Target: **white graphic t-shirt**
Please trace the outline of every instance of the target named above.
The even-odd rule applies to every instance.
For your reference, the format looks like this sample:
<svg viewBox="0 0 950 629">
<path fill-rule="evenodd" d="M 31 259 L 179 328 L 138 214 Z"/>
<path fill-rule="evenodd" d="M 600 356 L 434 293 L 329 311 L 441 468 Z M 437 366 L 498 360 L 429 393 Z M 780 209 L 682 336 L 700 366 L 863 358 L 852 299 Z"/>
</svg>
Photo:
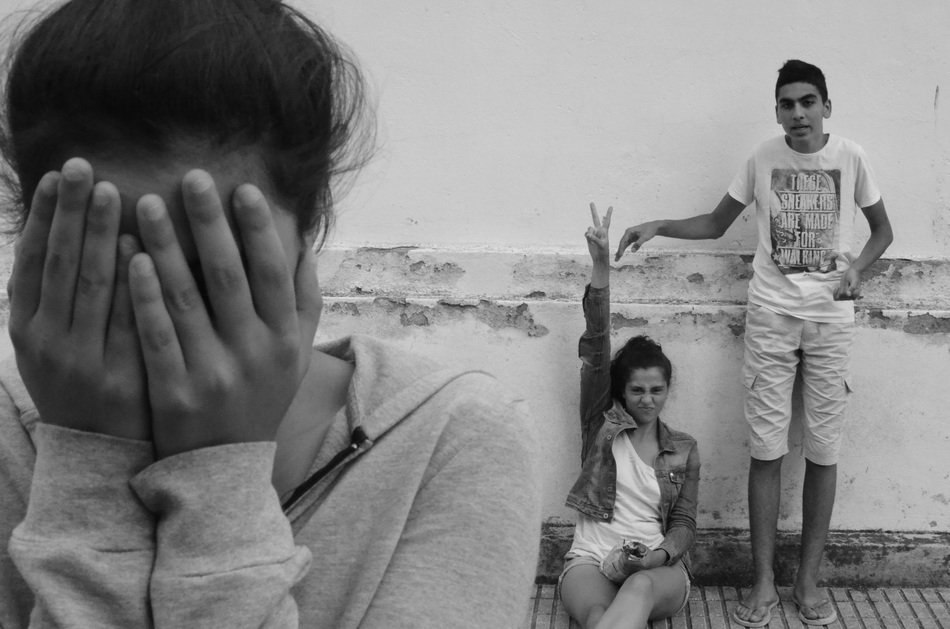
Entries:
<svg viewBox="0 0 950 629">
<path fill-rule="evenodd" d="M 758 233 L 758 245 L 753 261 L 754 274 L 749 286 L 749 301 L 780 313 L 816 322 L 848 322 L 854 319 L 853 301 L 834 301 L 833 292 L 842 275 L 856 255 L 853 242 L 855 217 L 859 208 L 874 205 L 881 197 L 863 149 L 855 143 L 831 134 L 825 146 L 816 153 L 806 154 L 795 151 L 786 144 L 784 135 L 760 144 L 728 188 L 729 196 L 747 205 L 754 201 Z"/>
</svg>

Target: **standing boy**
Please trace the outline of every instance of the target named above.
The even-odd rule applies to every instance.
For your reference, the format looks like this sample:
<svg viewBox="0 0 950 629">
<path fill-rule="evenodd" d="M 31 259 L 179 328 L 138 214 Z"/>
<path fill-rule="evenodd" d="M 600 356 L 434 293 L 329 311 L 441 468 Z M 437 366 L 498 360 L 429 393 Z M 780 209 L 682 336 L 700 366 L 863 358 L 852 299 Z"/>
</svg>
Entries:
<svg viewBox="0 0 950 629">
<path fill-rule="evenodd" d="M 713 212 L 680 220 L 651 221 L 627 229 L 615 254 L 618 259 L 629 246 L 634 252 L 655 235 L 686 239 L 720 238 L 748 204 L 754 201 L 759 241 L 753 262 L 754 275 L 749 285 L 743 377 L 747 393 L 745 413 L 750 429 L 751 456 L 748 489 L 751 538 L 755 577 L 752 588 L 734 611 L 734 620 L 745 627 L 766 626 L 779 599 L 774 582 L 773 565 L 780 491 L 782 457 L 788 452 L 787 437 L 791 411 L 791 395 L 797 368 L 803 378 L 805 475 L 803 491 L 803 519 L 800 561 L 792 596 L 802 623 L 821 626 L 835 619 L 835 609 L 816 586 L 835 496 L 837 462 L 847 396 L 854 317 L 853 300 L 860 297 L 862 272 L 881 256 L 893 239 L 884 204 L 862 148 L 855 143 L 823 132 L 823 120 L 832 114 L 823 72 L 812 64 L 789 59 L 780 70 L 775 90 L 777 120 L 786 134 L 760 144 L 736 177 Z M 859 206 L 870 225 L 871 236 L 857 255 L 853 249 L 854 221 Z"/>
</svg>

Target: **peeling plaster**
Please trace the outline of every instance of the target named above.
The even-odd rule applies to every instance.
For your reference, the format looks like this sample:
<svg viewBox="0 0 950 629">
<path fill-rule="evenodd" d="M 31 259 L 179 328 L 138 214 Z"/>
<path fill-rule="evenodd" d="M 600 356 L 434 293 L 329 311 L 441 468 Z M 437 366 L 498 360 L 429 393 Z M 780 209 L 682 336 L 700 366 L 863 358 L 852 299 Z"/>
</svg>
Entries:
<svg viewBox="0 0 950 629">
<path fill-rule="evenodd" d="M 928 313 L 921 315 L 909 315 L 903 329 L 906 333 L 913 334 L 937 334 L 950 333 L 950 318 L 938 318 Z"/>
<path fill-rule="evenodd" d="M 378 312 L 390 317 L 397 316 L 401 327 L 430 327 L 456 321 L 469 316 L 493 329 L 510 329 L 523 332 L 529 337 L 539 337 L 548 335 L 549 329 L 535 321 L 527 303 L 522 303 L 516 306 L 495 303 L 487 300 L 480 300 L 476 303 L 456 302 L 448 300 L 441 300 L 434 306 L 412 303 L 402 298 L 377 297 L 371 302 L 361 304 L 353 302 L 335 302 L 329 305 L 329 312 L 343 315 L 368 317 Z"/>
<path fill-rule="evenodd" d="M 921 314 L 902 314 L 896 313 L 890 314 L 879 308 L 857 308 L 856 313 L 856 322 L 869 328 L 901 331 L 908 334 L 935 336 L 945 334 L 950 334 L 950 316 L 935 316 L 929 312 Z"/>
<path fill-rule="evenodd" d="M 745 314 L 732 314 L 721 311 L 714 313 L 708 313 L 690 312 L 678 313 L 673 316 L 672 320 L 677 323 L 688 319 L 694 326 L 698 326 L 714 328 L 724 323 L 732 334 L 737 337 L 741 336 L 744 332 L 745 326 Z"/>
<path fill-rule="evenodd" d="M 560 256 L 554 256 L 553 260 L 541 258 L 534 256 L 524 256 L 521 261 L 512 267 L 512 277 L 519 282 L 524 283 L 540 280 L 548 281 L 552 279 L 572 281 L 581 285 L 585 284 L 590 273 L 588 265 L 580 263 L 576 258 Z"/>
<path fill-rule="evenodd" d="M 646 318 L 640 317 L 629 318 L 623 315 L 616 313 L 611 313 L 610 319 L 611 329 L 616 330 L 633 327 L 644 327 L 650 323 Z"/>
<path fill-rule="evenodd" d="M 328 285 L 331 292 L 342 290 L 359 294 L 385 294 L 401 290 L 409 284 L 419 286 L 420 279 L 428 289 L 439 288 L 445 289 L 455 285 L 465 274 L 464 269 L 453 261 L 439 260 L 432 255 L 417 252 L 415 247 L 404 246 L 402 247 L 382 248 L 366 247 L 357 249 L 341 261 Z"/>
</svg>

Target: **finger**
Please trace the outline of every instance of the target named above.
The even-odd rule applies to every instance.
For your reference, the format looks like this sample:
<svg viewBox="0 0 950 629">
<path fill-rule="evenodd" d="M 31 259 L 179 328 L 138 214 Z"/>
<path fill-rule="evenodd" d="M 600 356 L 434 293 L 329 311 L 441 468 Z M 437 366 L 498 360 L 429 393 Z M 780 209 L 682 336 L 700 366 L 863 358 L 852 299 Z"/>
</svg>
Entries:
<svg viewBox="0 0 950 629">
<path fill-rule="evenodd" d="M 313 252 L 308 242 L 298 263 L 294 278 L 294 287 L 296 299 L 296 310 L 302 344 L 306 343 L 312 347 L 322 310 L 323 302 L 317 281 L 315 257 Z M 304 367 L 309 360 L 310 352 L 305 352 L 301 357 Z"/>
<path fill-rule="evenodd" d="M 632 232 L 628 229 L 621 238 L 615 256 L 615 261 L 618 261 L 621 257 L 629 244 L 633 240 L 634 232 Z"/>
<path fill-rule="evenodd" d="M 245 184 L 236 189 L 234 195 L 234 216 L 246 257 L 248 281 L 255 309 L 261 320 L 272 329 L 283 332 L 297 329 L 294 288 L 295 278 L 288 267 L 284 249 L 274 224 L 272 212 L 264 196 L 256 186 Z"/>
<path fill-rule="evenodd" d="M 42 177 L 34 193 L 25 227 L 15 246 L 15 260 L 8 286 L 8 294 L 10 301 L 10 327 L 17 328 L 33 317 L 39 305 L 49 233 L 54 215 L 60 174 L 56 172 L 50 172 Z"/>
<path fill-rule="evenodd" d="M 77 278 L 83 243 L 83 236 L 87 207 L 93 186 L 91 166 L 82 158 L 72 158 L 64 164 L 58 184 L 56 209 L 52 221 L 44 266 L 40 308 L 48 318 L 68 326 L 72 317 Z"/>
<path fill-rule="evenodd" d="M 110 316 L 107 345 L 119 347 L 127 343 L 130 337 L 136 335 L 129 283 L 129 266 L 133 257 L 142 251 L 137 239 L 129 234 L 123 234 L 118 237 L 115 289 L 113 293 L 112 310 Z M 137 339 L 133 346 L 138 347 Z"/>
<path fill-rule="evenodd" d="M 595 205 L 592 201 L 590 204 L 590 208 L 592 219 L 594 226 L 600 228 L 601 224 L 600 218 Z"/>
<path fill-rule="evenodd" d="M 156 195 L 149 194 L 142 197 L 137 203 L 136 211 L 142 245 L 157 276 L 157 280 L 162 291 L 167 313 L 175 327 L 176 333 L 190 358 L 199 357 L 203 351 L 202 342 L 213 336 L 212 325 L 199 289 L 179 244 L 172 222 L 162 199 Z M 134 279 L 130 272 L 130 284 L 134 294 Z M 134 309 L 137 321 L 138 309 Z"/>
<path fill-rule="evenodd" d="M 186 174 L 182 182 L 183 201 L 198 253 L 210 305 L 214 315 L 215 326 L 227 335 L 246 329 L 246 325 L 257 318 L 241 256 L 234 235 L 228 222 L 213 180 L 209 174 L 200 170 L 193 170 Z"/>
<path fill-rule="evenodd" d="M 132 257 L 129 267 L 129 282 L 131 299 L 150 390 L 154 387 L 167 387 L 177 380 L 185 370 L 184 358 L 174 324 L 165 306 L 161 285 L 152 259 L 145 253 L 138 253 Z"/>
<path fill-rule="evenodd" d="M 87 214 L 73 316 L 73 327 L 84 331 L 84 340 L 94 348 L 103 349 L 110 313 L 116 268 L 117 237 L 121 215 L 121 201 L 116 187 L 108 182 L 100 182 L 94 186 Z"/>
<path fill-rule="evenodd" d="M 610 206 L 607 211 L 602 223 L 602 227 L 606 232 L 608 230 L 610 225 L 613 208 L 614 207 Z"/>
</svg>

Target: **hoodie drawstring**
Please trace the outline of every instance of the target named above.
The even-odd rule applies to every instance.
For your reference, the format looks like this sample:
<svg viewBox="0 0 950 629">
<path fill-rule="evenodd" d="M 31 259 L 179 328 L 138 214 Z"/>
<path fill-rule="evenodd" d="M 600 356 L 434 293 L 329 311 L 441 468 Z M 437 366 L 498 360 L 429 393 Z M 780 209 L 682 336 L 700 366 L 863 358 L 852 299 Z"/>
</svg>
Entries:
<svg viewBox="0 0 950 629">
<path fill-rule="evenodd" d="M 351 454 L 357 451 L 369 439 L 361 427 L 357 426 L 351 434 L 351 439 L 347 447 L 338 453 L 324 466 L 316 471 L 294 490 L 291 496 L 282 504 L 282 508 L 285 513 L 308 491 L 323 478 L 333 469 L 340 464 Z"/>
</svg>

